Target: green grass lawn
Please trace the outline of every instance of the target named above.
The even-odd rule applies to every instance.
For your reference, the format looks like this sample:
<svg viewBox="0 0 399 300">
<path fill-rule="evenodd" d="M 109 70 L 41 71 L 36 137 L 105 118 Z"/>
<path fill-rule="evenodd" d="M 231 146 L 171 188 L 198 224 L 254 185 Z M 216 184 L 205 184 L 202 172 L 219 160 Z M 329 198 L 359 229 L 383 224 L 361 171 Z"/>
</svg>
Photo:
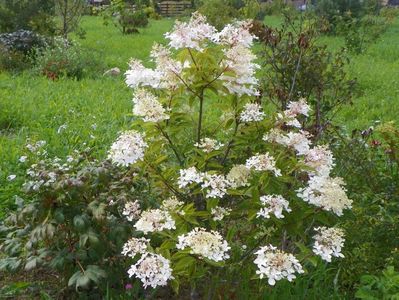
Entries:
<svg viewBox="0 0 399 300">
<path fill-rule="evenodd" d="M 79 81 L 68 79 L 53 81 L 26 73 L 16 76 L 0 73 L 0 142 L 0 204 L 12 198 L 14 192 L 5 177 L 13 173 L 19 157 L 23 154 L 26 139 L 45 140 L 49 143 L 49 152 L 53 155 L 63 156 L 71 151 L 85 147 L 84 143 L 96 149 L 97 155 L 104 155 L 106 150 L 114 139 L 118 131 L 128 127 L 131 108 L 131 92 L 125 85 L 122 76 L 113 78 L 100 76 L 96 79 L 86 79 Z M 364 128 L 378 121 L 399 120 L 399 20 L 396 21 L 384 35 L 362 55 L 352 57 L 349 69 L 350 74 L 358 79 L 362 94 L 355 99 L 353 107 L 347 107 L 339 116 L 339 122 L 350 130 L 354 128 Z M 148 27 L 140 30 L 140 34 L 123 36 L 114 26 L 104 26 L 100 17 L 84 17 L 82 24 L 87 32 L 86 39 L 80 41 L 81 45 L 100 55 L 107 67 L 118 67 L 125 72 L 129 58 L 136 57 L 144 60 L 149 63 L 148 55 L 154 41 L 165 42 L 162 35 L 172 27 L 174 20 L 168 19 L 152 21 Z M 323 37 L 322 41 L 328 44 L 333 49 L 342 44 L 342 40 L 335 37 Z M 276 27 L 279 23 L 279 17 L 267 17 L 265 22 Z M 58 129 L 65 123 L 68 127 L 60 133 Z M 15 182 L 19 181 L 20 175 Z"/>
</svg>

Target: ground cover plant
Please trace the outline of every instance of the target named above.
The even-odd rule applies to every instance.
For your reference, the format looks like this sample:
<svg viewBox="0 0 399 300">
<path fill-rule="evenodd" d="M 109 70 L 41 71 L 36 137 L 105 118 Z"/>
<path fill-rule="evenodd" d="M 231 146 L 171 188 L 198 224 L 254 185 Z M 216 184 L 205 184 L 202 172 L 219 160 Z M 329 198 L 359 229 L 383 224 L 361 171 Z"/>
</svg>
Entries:
<svg viewBox="0 0 399 300">
<path fill-rule="evenodd" d="M 399 22 L 395 18 L 386 32 L 360 55 L 348 54 L 350 62 L 346 68 L 349 78 L 356 78 L 358 89 L 353 98 L 353 105 L 340 110 L 333 123 L 341 128 L 337 139 L 330 140 L 338 166 L 333 172 L 345 178 L 350 198 L 354 200 L 353 210 L 340 219 L 340 227 L 345 228 L 346 238 L 342 263 L 336 260 L 328 265 L 299 256 L 291 242 L 296 238 L 287 238 L 286 251 L 294 251 L 306 273 L 297 275 L 293 282 L 280 280 L 270 287 L 266 281 L 253 278 L 257 266 L 250 261 L 256 257 L 248 255 L 248 269 L 231 270 L 228 261 L 234 259 L 237 248 L 236 243 L 227 253 L 232 257 L 221 267 L 219 262 L 206 261 L 193 254 L 184 259 L 184 250 L 175 248 L 170 241 L 182 235 L 188 240 L 193 219 L 205 227 L 218 230 L 224 237 L 226 222 L 237 215 L 232 211 L 222 222 L 212 219 L 212 203 L 199 214 L 182 206 L 183 216 L 177 214 L 176 231 L 148 233 L 144 236 L 152 241 L 146 251 L 171 259 L 172 277 L 167 288 L 142 289 L 140 280 L 129 278 L 126 272 L 141 256 L 137 256 L 132 260 L 121 255 L 124 243 L 132 235 L 137 239 L 143 237 L 123 214 L 126 202 L 144 199 L 143 209 L 163 209 L 159 195 L 170 189 L 153 178 L 145 198 L 135 190 L 126 189 L 123 197 L 116 202 L 108 214 L 118 218 L 118 224 L 126 229 L 121 240 L 110 242 L 99 263 L 94 254 L 98 249 L 95 239 L 114 226 L 102 217 L 101 208 L 109 205 L 109 195 L 130 182 L 122 180 L 124 169 L 102 162 L 119 132 L 130 129 L 149 131 L 144 139 L 154 150 L 161 133 L 154 134 L 151 123 L 140 120 L 138 108 L 132 115 L 131 92 L 125 85 L 122 77 L 102 77 L 103 70 L 81 80 L 62 78 L 55 81 L 26 72 L 18 75 L 2 73 L 0 85 L 1 163 L 0 194 L 2 219 L 11 215 L 19 216 L 29 202 L 36 208 L 29 213 L 23 212 L 17 227 L 25 222 L 55 226 L 57 235 L 65 236 L 52 202 L 62 206 L 77 201 L 76 195 L 81 194 L 84 198 L 74 210 L 64 207 L 63 212 L 71 221 L 77 216 L 76 226 L 71 222 L 70 242 L 77 243 L 71 253 L 74 258 L 66 264 L 67 268 L 61 272 L 65 288 L 70 278 L 71 287 L 56 292 L 51 282 L 43 287 L 42 282 L 30 283 L 31 278 L 16 282 L 9 275 L 1 279 L 0 295 L 13 295 L 31 292 L 54 297 L 73 294 L 75 286 L 81 298 L 86 292 L 107 295 L 108 299 L 139 297 L 170 297 L 179 282 L 181 297 L 201 297 L 206 293 L 244 300 L 250 294 L 252 298 L 289 299 L 353 299 L 355 293 L 359 298 L 384 294 L 384 289 L 394 295 L 396 287 L 390 283 L 396 277 L 391 265 L 397 269 L 394 238 L 388 244 L 385 237 L 396 233 L 397 191 L 394 187 L 397 176 L 397 165 L 393 159 L 395 151 L 395 124 L 380 126 L 375 130 L 350 132 L 356 128 L 364 129 L 391 120 L 398 121 L 394 107 L 397 96 L 396 82 Z M 174 20 L 165 19 L 152 22 L 136 36 L 120 35 L 115 27 L 103 27 L 101 17 L 84 17 L 81 24 L 87 32 L 86 39 L 80 41 L 82 48 L 101 54 L 106 69 L 117 66 L 124 71 L 130 68 L 127 63 L 131 57 L 143 60 L 144 70 L 155 65 L 149 58 L 153 41 L 164 43 L 163 33 L 171 30 Z M 228 174 L 230 165 L 236 159 L 241 159 L 233 150 L 226 167 L 216 168 L 218 155 L 230 143 L 222 138 L 229 135 L 229 131 L 212 136 L 225 146 L 208 154 L 195 137 L 198 129 L 198 107 L 194 103 L 192 108 L 183 107 L 183 112 L 192 115 L 195 126 L 181 137 L 166 127 L 162 129 L 179 144 L 178 151 L 188 152 L 188 161 L 209 160 L 206 166 L 216 173 L 200 169 L 197 174 L 205 180 L 197 187 L 183 192 L 194 194 L 194 200 L 201 195 L 201 188 L 213 174 Z M 27 180 L 26 173 L 32 163 L 44 160 L 42 174 L 53 172 L 55 167 L 50 164 L 57 157 L 67 164 L 68 155 L 78 158 L 69 171 L 63 170 L 56 171 L 57 179 L 42 188 L 41 193 L 21 191 L 20 187 Z M 213 134 L 212 125 L 220 118 L 225 95 L 214 96 L 212 92 L 205 92 L 207 102 L 203 109 L 213 115 L 201 125 L 206 135 Z M 43 232 L 44 243 L 40 243 L 20 256 L 22 269 L 29 261 L 29 267 L 42 264 L 41 259 L 49 253 L 36 251 L 47 247 L 52 254 L 59 250 L 52 247 L 46 234 L 55 234 L 50 230 Z M 346 44 L 343 37 L 323 36 L 316 43 L 326 44 L 328 50 L 337 51 Z M 119 282 L 97 288 L 95 282 L 104 280 L 102 269 L 112 273 L 113 268 L 120 270 L 111 276 Z M 219 206 L 235 210 L 234 204 L 226 199 L 249 197 L 254 205 L 254 195 L 238 195 L 234 194 L 219 202 Z M 45 139 L 46 158 L 36 156 L 26 146 L 40 144 Z M 265 222 L 276 222 L 275 229 L 289 221 L 295 210 L 283 212 L 284 218 L 278 220 L 274 215 Z M 180 258 L 187 265 L 195 265 L 196 280 L 186 273 L 193 269 L 175 267 Z M 169 172 L 176 175 L 167 178 L 172 186 L 177 184 L 180 167 L 171 167 Z M 179 164 L 175 151 L 167 146 L 160 151 L 169 157 L 174 157 L 173 164 Z M 171 111 L 164 111 L 163 117 L 170 116 L 165 122 L 174 123 L 177 106 Z M 264 105 L 265 124 L 272 121 L 273 109 Z M 278 17 L 266 17 L 265 22 L 278 27 L 282 19 Z M 64 184 L 69 180 L 82 179 L 86 188 Z M 219 270 L 207 281 L 201 277 L 203 270 Z M 189 280 L 206 283 L 207 290 L 188 285 Z M 183 53 L 177 57 L 182 63 L 191 59 L 189 55 Z M 164 175 L 169 173 L 161 167 L 167 160 L 161 160 L 157 171 Z M 277 145 L 268 151 L 274 154 L 285 149 Z M 285 164 L 277 154 L 277 162 L 284 174 Z M 82 250 L 91 254 L 78 258 L 84 272 L 76 261 L 77 255 L 82 255 Z M 136 168 L 137 178 L 149 167 Z M 153 90 L 163 103 L 164 90 L 160 92 Z M 227 234 L 225 238 L 230 248 L 233 239 Z M 376 277 L 365 277 L 360 283 L 360 276 L 371 273 Z M 252 147 L 263 147 L 260 138 Z M 363 174 L 372 174 L 372 185 Z M 265 232 L 272 241 L 276 232 Z M 33 237 L 21 233 L 21 241 Z M 269 174 L 271 182 L 282 179 Z M 204 188 L 202 197 L 206 198 L 208 186 Z M 306 178 L 296 178 L 297 182 L 306 182 Z M 261 216 L 252 218 L 261 224 Z M 194 59 L 201 55 L 193 50 Z M 84 220 L 80 227 L 79 219 L 82 214 Z M 261 212 L 258 205 L 252 213 Z M 244 127 L 252 132 L 250 123 Z M 247 96 L 241 96 L 243 102 L 248 100 Z M 234 287 L 229 286 L 226 282 L 234 282 Z M 178 118 L 185 125 L 183 115 Z M 250 153 L 246 149 L 237 153 Z M 51 211 L 50 217 L 42 213 Z M 150 155 L 157 156 L 155 149 Z M 151 253 L 143 256 L 153 258 Z M 84 276 L 87 269 L 89 277 Z"/>
</svg>

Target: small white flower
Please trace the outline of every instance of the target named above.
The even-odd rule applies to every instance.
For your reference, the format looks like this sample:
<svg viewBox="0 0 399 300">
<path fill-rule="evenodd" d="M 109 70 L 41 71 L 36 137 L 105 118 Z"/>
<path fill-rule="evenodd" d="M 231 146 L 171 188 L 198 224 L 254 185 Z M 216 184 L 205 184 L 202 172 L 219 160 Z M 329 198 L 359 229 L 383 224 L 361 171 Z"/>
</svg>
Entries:
<svg viewBox="0 0 399 300">
<path fill-rule="evenodd" d="M 228 181 L 225 177 L 224 175 L 209 174 L 205 173 L 203 177 L 202 189 L 207 189 L 206 198 L 222 198 L 226 193 L 229 186 L 229 182 Z"/>
<path fill-rule="evenodd" d="M 265 116 L 264 112 L 262 110 L 261 106 L 257 103 L 248 103 L 244 106 L 244 110 L 241 112 L 240 116 L 240 120 L 243 122 L 258 122 L 263 120 Z"/>
<path fill-rule="evenodd" d="M 259 212 L 257 213 L 257 217 L 259 217 L 270 218 L 270 214 L 272 213 L 276 216 L 275 217 L 279 219 L 284 218 L 283 211 L 284 210 L 291 213 L 291 209 L 289 207 L 289 202 L 280 195 L 265 195 L 267 196 L 262 196 L 261 195 L 260 200 L 265 207 L 261 208 Z"/>
<path fill-rule="evenodd" d="M 234 165 L 226 177 L 229 182 L 231 187 L 233 188 L 237 188 L 249 185 L 250 170 L 244 165 Z"/>
<path fill-rule="evenodd" d="M 260 277 L 261 279 L 266 276 L 270 285 L 275 285 L 276 281 L 286 278 L 290 282 L 297 277 L 296 276 L 295 273 L 304 273 L 304 271 L 298 260 L 296 259 L 294 255 L 284 252 L 271 245 L 262 247 L 255 253 L 258 257 L 253 262 L 258 266 L 258 270 L 256 272 Z"/>
<path fill-rule="evenodd" d="M 344 231 L 339 228 L 335 228 L 319 227 L 314 229 L 318 233 L 314 237 L 315 243 L 313 247 L 313 252 L 317 255 L 321 256 L 322 259 L 328 262 L 331 262 L 332 257 L 345 257 L 341 252 L 345 240 L 344 237 Z"/>
<path fill-rule="evenodd" d="M 12 174 L 8 176 L 7 179 L 9 181 L 13 181 L 17 176 L 14 174 Z"/>
<path fill-rule="evenodd" d="M 275 176 L 281 176 L 281 170 L 280 170 L 276 167 L 276 163 L 273 157 L 268 154 L 270 153 L 267 153 L 263 154 L 256 154 L 256 155 L 249 158 L 246 162 L 246 167 L 249 169 L 253 169 L 257 171 L 271 171 L 273 172 Z"/>
<path fill-rule="evenodd" d="M 126 203 L 124 207 L 124 209 L 122 213 L 126 217 L 128 221 L 132 221 L 138 218 L 139 217 L 141 212 L 140 207 L 138 200 L 134 200 L 136 201 L 131 201 Z"/>
<path fill-rule="evenodd" d="M 145 253 L 136 264 L 132 265 L 128 271 L 129 277 L 135 276 L 142 281 L 144 288 L 147 288 L 147 286 L 152 286 L 150 287 L 155 288 L 158 286 L 163 286 L 167 285 L 167 281 L 174 278 L 172 275 L 172 270 L 170 266 L 170 261 L 159 254 Z"/>
<path fill-rule="evenodd" d="M 218 232 L 214 231 L 208 232 L 203 228 L 194 228 L 191 232 L 178 236 L 178 243 L 175 248 L 182 250 L 186 248 L 190 248 L 191 252 L 190 253 L 198 255 L 201 257 L 207 258 L 216 262 L 225 260 L 229 258 L 228 252 L 230 248 L 227 243 Z"/>
<path fill-rule="evenodd" d="M 112 160 L 112 162 L 122 166 L 127 166 L 136 162 L 143 159 L 144 155 L 144 150 L 148 147 L 147 143 L 143 140 L 143 135 L 138 132 L 134 130 L 123 132 L 113 144 L 109 152 L 108 158 Z"/>
<path fill-rule="evenodd" d="M 175 229 L 175 222 L 172 218 L 169 212 L 158 209 L 152 209 L 143 212 L 140 217 L 138 221 L 134 225 L 137 231 L 142 231 L 145 235 L 149 232 L 159 232 L 159 231 Z"/>
<path fill-rule="evenodd" d="M 27 156 L 22 156 L 19 158 L 19 162 L 23 163 L 26 162 L 27 158 Z"/>
<path fill-rule="evenodd" d="M 180 172 L 180 176 L 178 180 L 178 182 L 179 188 L 183 188 L 193 183 L 201 183 L 203 180 L 203 174 L 197 171 L 195 167 L 191 167 L 187 169 L 181 169 Z"/>
<path fill-rule="evenodd" d="M 230 215 L 231 210 L 230 208 L 226 208 L 217 206 L 211 209 L 211 213 L 213 217 L 212 219 L 215 221 L 220 221 L 224 219 L 224 217 Z"/>
<path fill-rule="evenodd" d="M 60 126 L 57 131 L 58 134 L 62 133 L 62 131 L 66 130 L 68 126 L 67 124 L 64 124 Z"/>
<path fill-rule="evenodd" d="M 162 202 L 162 208 L 168 211 L 174 212 L 178 210 L 179 210 L 180 207 L 184 205 L 184 202 L 182 201 L 178 201 L 178 200 L 176 196 L 172 196 Z"/>
<path fill-rule="evenodd" d="M 209 153 L 215 150 L 218 150 L 224 146 L 225 145 L 221 143 L 214 139 L 206 138 L 200 140 L 200 143 L 195 143 L 194 146 L 199 148 L 203 150 L 205 153 Z"/>
<path fill-rule="evenodd" d="M 129 256 L 129 257 L 133 258 L 138 254 L 143 254 L 147 252 L 147 245 L 150 241 L 149 239 L 143 238 L 130 238 L 124 245 L 121 254 L 125 256 Z"/>
<path fill-rule="evenodd" d="M 133 114 L 142 117 L 144 122 L 159 122 L 170 118 L 165 112 L 165 110 L 155 95 L 144 89 L 137 89 L 134 96 L 133 100 L 134 106 L 133 110 Z"/>
</svg>

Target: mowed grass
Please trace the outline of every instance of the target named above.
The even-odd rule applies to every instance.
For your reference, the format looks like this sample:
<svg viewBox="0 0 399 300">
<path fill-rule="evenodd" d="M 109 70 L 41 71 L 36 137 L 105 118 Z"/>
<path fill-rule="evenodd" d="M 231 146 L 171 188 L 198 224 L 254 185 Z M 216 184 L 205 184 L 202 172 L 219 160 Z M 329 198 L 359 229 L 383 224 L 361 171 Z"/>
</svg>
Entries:
<svg viewBox="0 0 399 300">
<path fill-rule="evenodd" d="M 113 77 L 103 77 L 99 73 L 96 79 L 84 79 L 80 81 L 69 79 L 62 79 L 53 82 L 43 77 L 33 76 L 27 73 L 16 76 L 0 73 L 0 207 L 11 201 L 15 192 L 23 179 L 17 160 L 25 151 L 24 147 L 27 139 L 47 141 L 50 155 L 62 157 L 74 150 L 82 149 L 88 146 L 92 147 L 96 156 L 104 157 L 107 150 L 119 131 L 129 127 L 132 92 L 125 86 L 123 76 Z M 399 21 L 397 20 L 384 35 L 362 55 L 353 56 L 348 70 L 351 75 L 357 78 L 361 92 L 354 100 L 354 105 L 346 107 L 339 116 L 338 123 L 347 127 L 348 131 L 357 128 L 363 129 L 377 121 L 399 121 Z M 163 36 L 172 27 L 174 20 L 170 19 L 151 21 L 148 27 L 140 30 L 140 34 L 130 35 L 123 35 L 112 25 L 104 26 L 100 17 L 84 17 L 82 24 L 87 33 L 85 39 L 79 41 L 81 45 L 100 57 L 108 68 L 119 67 L 123 73 L 128 67 L 127 63 L 131 57 L 143 59 L 145 64 L 151 63 L 148 57 L 153 42 L 165 43 Z M 322 37 L 321 42 L 326 42 L 332 50 L 343 44 L 342 39 L 334 37 Z M 267 17 L 265 22 L 272 26 L 278 26 L 281 19 L 277 17 Z M 8 182 L 6 178 L 11 174 L 16 174 L 17 178 L 12 182 Z M 66 129 L 59 131 L 61 125 L 66 125 Z"/>
</svg>

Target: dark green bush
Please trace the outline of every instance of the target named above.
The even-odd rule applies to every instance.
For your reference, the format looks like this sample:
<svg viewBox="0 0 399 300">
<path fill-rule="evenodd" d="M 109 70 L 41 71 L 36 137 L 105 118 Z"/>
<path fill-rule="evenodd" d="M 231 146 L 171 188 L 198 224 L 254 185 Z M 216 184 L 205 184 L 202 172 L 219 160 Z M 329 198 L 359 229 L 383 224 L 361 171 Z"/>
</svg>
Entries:
<svg viewBox="0 0 399 300">
<path fill-rule="evenodd" d="M 0 32 L 11 32 L 19 30 L 19 29 L 32 30 L 42 34 L 53 34 L 55 31 L 55 25 L 52 20 L 52 16 L 54 13 L 54 5 L 53 1 L 41 0 L 2 0 L 0 3 Z"/>
<path fill-rule="evenodd" d="M 223 0 L 207 0 L 200 6 L 198 10 L 202 15 L 206 16 L 209 23 L 214 26 L 219 30 L 223 28 L 227 24 L 239 16 L 238 10 L 231 5 L 230 5 L 229 1 Z"/>
</svg>

